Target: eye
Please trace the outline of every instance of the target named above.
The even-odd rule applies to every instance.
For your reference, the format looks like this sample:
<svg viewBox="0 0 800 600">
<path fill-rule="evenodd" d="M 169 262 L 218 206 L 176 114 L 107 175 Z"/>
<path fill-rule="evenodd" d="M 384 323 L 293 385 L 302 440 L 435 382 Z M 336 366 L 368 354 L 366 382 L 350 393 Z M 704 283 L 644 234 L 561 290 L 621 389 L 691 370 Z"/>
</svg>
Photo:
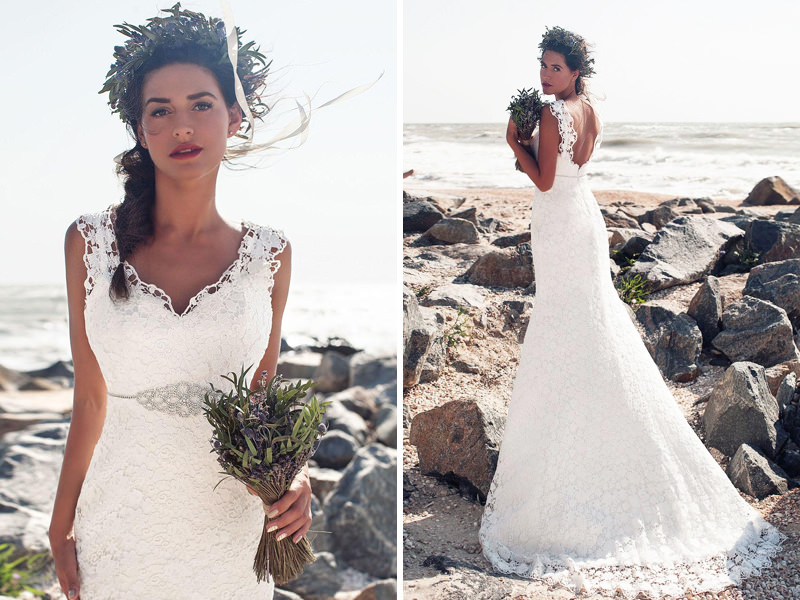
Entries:
<svg viewBox="0 0 800 600">
<path fill-rule="evenodd" d="M 168 112 L 166 108 L 162 107 L 153 110 L 150 114 L 153 117 L 158 117 L 166 115 Z"/>
<path fill-rule="evenodd" d="M 560 72 L 561 70 L 561 68 L 557 66 L 555 66 L 554 69 L 556 72 Z"/>
<path fill-rule="evenodd" d="M 209 102 L 202 101 L 197 103 L 194 106 L 195 109 L 201 111 L 206 111 L 211 109 L 213 105 Z"/>
</svg>

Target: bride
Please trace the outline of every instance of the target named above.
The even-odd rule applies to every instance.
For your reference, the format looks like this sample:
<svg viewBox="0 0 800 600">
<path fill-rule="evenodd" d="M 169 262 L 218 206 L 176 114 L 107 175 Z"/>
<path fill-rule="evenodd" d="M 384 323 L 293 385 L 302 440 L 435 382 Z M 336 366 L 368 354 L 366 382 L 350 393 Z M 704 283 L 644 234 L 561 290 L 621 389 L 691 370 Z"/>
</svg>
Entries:
<svg viewBox="0 0 800 600">
<path fill-rule="evenodd" d="M 540 78 L 544 92 L 556 98 L 543 112 L 532 141 L 533 157 L 510 119 L 506 137 L 522 168 L 536 186 L 532 210 L 532 240 L 536 279 L 536 296 L 511 399 L 497 467 L 479 530 L 484 553 L 498 571 L 594 591 L 683 595 L 689 591 L 715 591 L 734 584 L 768 566 L 783 536 L 743 499 L 691 429 L 645 347 L 609 277 L 607 236 L 604 222 L 584 172 L 599 143 L 603 127 L 583 81 L 595 71 L 584 38 L 558 27 L 547 30 L 541 42 Z"/>
<path fill-rule="evenodd" d="M 74 406 L 49 532 L 58 581 L 69 600 L 106 600 L 112 598 L 272 598 L 273 580 L 258 583 L 252 567 L 266 512 L 278 539 L 300 540 L 311 525 L 311 491 L 307 469 L 302 471 L 281 499 L 267 507 L 234 479 L 220 480 L 219 468 L 210 446 L 211 429 L 201 409 L 208 382 L 227 389 L 223 374 L 254 364 L 253 373 L 275 375 L 281 340 L 281 321 L 289 289 L 291 249 L 281 231 L 246 221 L 231 224 L 221 218 L 214 198 L 220 162 L 232 152 L 229 139 L 252 131 L 252 117 L 266 113 L 261 95 L 269 66 L 264 56 L 239 39 L 241 32 L 176 5 L 168 17 L 151 19 L 143 27 L 117 26 L 129 39 L 115 50 L 115 60 L 103 90 L 133 137 L 134 147 L 122 154 L 118 170 L 124 182 L 124 201 L 99 213 L 81 215 L 67 230 L 65 244 L 70 335 L 75 375 Z"/>
</svg>

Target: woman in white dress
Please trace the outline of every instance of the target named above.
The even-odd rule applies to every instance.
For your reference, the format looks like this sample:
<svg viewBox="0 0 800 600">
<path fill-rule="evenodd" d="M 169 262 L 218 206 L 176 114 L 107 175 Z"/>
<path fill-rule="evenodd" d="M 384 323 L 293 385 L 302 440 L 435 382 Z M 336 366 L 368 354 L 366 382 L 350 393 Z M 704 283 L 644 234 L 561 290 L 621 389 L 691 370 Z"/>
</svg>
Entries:
<svg viewBox="0 0 800 600">
<path fill-rule="evenodd" d="M 585 166 L 598 146 L 603 126 L 585 90 L 584 78 L 594 73 L 584 39 L 561 28 L 552 28 L 543 36 L 540 77 L 544 92 L 556 98 L 544 111 L 532 141 L 535 157 L 530 154 L 511 120 L 506 137 L 524 171 L 536 186 L 532 209 L 532 243 L 537 291 L 512 395 L 501 450 L 479 532 L 484 554 L 499 571 L 592 591 L 683 595 L 688 591 L 720 590 L 768 567 L 783 537 L 744 501 L 689 426 L 644 345 L 609 277 L 607 234 L 604 221 L 585 175 Z"/>
<path fill-rule="evenodd" d="M 281 321 L 289 289 L 291 248 L 280 231 L 246 221 L 228 224 L 217 211 L 215 195 L 218 170 L 228 148 L 228 140 L 252 129 L 252 117 L 244 125 L 242 116 L 267 112 L 260 96 L 269 66 L 262 55 L 240 43 L 239 32 L 176 5 L 167 17 L 121 31 L 130 39 L 117 49 L 107 84 L 111 105 L 128 127 L 136 145 L 121 156 L 119 172 L 125 184 L 125 200 L 99 213 L 81 215 L 67 230 L 65 244 L 70 334 L 75 376 L 73 412 L 49 532 L 59 585 L 70 600 L 229 598 L 272 598 L 273 581 L 257 582 L 252 566 L 266 511 L 279 539 L 289 536 L 297 543 L 311 523 L 311 491 L 307 470 L 303 470 L 281 500 L 267 507 L 242 484 L 229 478 L 213 490 L 222 475 L 210 445 L 211 429 L 202 411 L 203 394 L 210 382 L 221 388 L 227 385 L 220 375 L 251 365 L 251 385 L 262 371 L 275 375 L 281 339 Z M 229 36 L 240 50 L 234 62 L 229 57 Z"/>
</svg>

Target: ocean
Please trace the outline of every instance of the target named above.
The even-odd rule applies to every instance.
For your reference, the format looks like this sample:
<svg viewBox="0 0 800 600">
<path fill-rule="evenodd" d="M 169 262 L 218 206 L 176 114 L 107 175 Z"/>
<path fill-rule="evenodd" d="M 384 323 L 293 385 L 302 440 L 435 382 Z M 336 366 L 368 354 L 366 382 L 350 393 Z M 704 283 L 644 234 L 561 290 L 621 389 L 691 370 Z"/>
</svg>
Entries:
<svg viewBox="0 0 800 600">
<path fill-rule="evenodd" d="M 291 344 L 301 343 L 315 338 L 323 341 L 334 336 L 345 338 L 355 347 L 377 355 L 396 355 L 399 317 L 398 295 L 396 286 L 388 284 L 349 284 L 312 286 L 293 283 L 283 320 L 282 336 Z M 0 285 L 0 365 L 17 370 L 32 370 L 46 367 L 58 360 L 70 360 L 66 294 L 64 285 Z"/>
<path fill-rule="evenodd" d="M 588 169 L 591 184 L 594 190 L 627 190 L 666 193 L 677 196 L 706 197 L 717 199 L 744 199 L 757 182 L 766 177 L 776 175 L 800 190 L 800 123 L 612 123 L 604 124 L 603 140 Z M 414 169 L 415 175 L 404 180 L 404 188 L 411 192 L 442 189 L 481 188 L 520 188 L 533 186 L 527 176 L 515 170 L 513 156 L 505 141 L 506 124 L 405 124 L 404 130 L 403 170 Z"/>
</svg>

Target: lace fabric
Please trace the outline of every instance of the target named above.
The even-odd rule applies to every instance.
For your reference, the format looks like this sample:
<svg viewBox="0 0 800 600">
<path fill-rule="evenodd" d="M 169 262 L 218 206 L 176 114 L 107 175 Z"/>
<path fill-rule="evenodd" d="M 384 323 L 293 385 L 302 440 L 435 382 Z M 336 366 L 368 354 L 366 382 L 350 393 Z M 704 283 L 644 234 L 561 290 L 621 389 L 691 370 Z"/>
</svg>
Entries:
<svg viewBox="0 0 800 600">
<path fill-rule="evenodd" d="M 577 138 L 568 111 L 556 101 L 553 111 L 563 132 L 555 181 L 547 193 L 536 190 L 532 209 L 532 246 L 536 277 L 536 295 L 512 395 L 503 440 L 480 529 L 483 552 L 497 570 L 591 592 L 621 592 L 629 598 L 641 592 L 680 595 L 689 592 L 716 591 L 759 572 L 769 565 L 784 539 L 739 494 L 689 426 L 642 341 L 609 277 L 607 236 L 604 221 L 581 168 L 572 162 L 571 148 Z"/>
<path fill-rule="evenodd" d="M 83 600 L 106 600 L 130 597 L 190 599 L 204 598 L 271 599 L 273 582 L 257 582 L 251 566 L 260 539 L 264 515 L 260 500 L 248 493 L 244 485 L 230 478 L 215 486 L 224 476 L 210 448 L 211 428 L 201 411 L 196 410 L 197 391 L 212 383 L 218 388 L 228 386 L 222 375 L 260 362 L 268 343 L 272 316 L 270 296 L 280 261 L 276 257 L 286 246 L 285 236 L 278 230 L 244 221 L 245 231 L 236 260 L 217 281 L 198 292 L 181 315 L 174 312 L 170 298 L 158 287 L 141 281 L 129 265 L 130 298 L 113 301 L 108 293 L 112 274 L 119 264 L 110 207 L 101 213 L 81 215 L 76 222 L 86 243 L 84 261 L 87 270 L 85 316 L 87 336 L 109 389 L 105 422 L 86 475 L 76 509 L 75 532 Z"/>
</svg>

